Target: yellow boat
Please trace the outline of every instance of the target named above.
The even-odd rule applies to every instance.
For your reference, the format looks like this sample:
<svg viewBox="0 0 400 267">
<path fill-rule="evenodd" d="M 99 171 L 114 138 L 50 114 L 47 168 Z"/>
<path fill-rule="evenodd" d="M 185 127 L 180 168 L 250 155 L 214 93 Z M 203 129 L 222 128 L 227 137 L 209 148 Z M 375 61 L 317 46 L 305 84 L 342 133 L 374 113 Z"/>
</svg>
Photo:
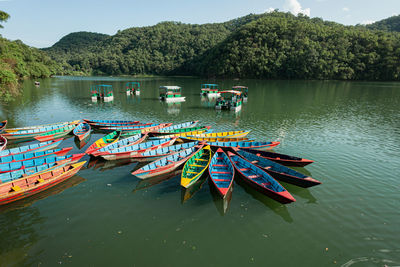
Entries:
<svg viewBox="0 0 400 267">
<path fill-rule="evenodd" d="M 186 188 L 190 187 L 193 184 L 199 179 L 208 167 L 210 163 L 212 157 L 212 153 L 211 149 L 209 145 L 207 145 L 194 154 L 185 164 L 182 171 L 181 178 L 181 185 Z"/>
<path fill-rule="evenodd" d="M 193 140 L 209 142 L 237 142 L 242 141 L 240 142 L 245 142 L 252 141 L 247 138 L 247 137 L 229 138 L 210 137 L 199 137 L 189 136 L 181 139 L 192 140 Z"/>
<path fill-rule="evenodd" d="M 157 136 L 157 138 L 168 138 L 181 137 L 185 137 L 194 135 L 196 136 L 204 133 L 207 129 L 203 129 L 201 130 L 193 131 L 189 132 L 175 133 L 177 134 L 161 135 Z"/>
<path fill-rule="evenodd" d="M 247 136 L 250 132 L 251 131 L 226 131 L 224 132 L 219 132 L 203 134 L 191 134 L 188 138 L 196 137 L 199 138 L 243 138 Z"/>
</svg>

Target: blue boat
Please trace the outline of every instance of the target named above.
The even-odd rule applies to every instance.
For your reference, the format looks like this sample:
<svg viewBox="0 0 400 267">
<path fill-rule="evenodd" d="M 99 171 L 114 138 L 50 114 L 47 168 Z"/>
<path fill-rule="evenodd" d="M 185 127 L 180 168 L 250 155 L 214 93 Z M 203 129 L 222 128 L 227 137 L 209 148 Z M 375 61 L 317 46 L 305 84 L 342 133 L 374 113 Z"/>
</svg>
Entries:
<svg viewBox="0 0 400 267">
<path fill-rule="evenodd" d="M 73 133 L 76 137 L 77 136 L 80 141 L 84 140 L 84 139 L 88 138 L 91 132 L 91 128 L 89 124 L 85 122 L 78 124 L 77 127 L 74 128 Z"/>
<path fill-rule="evenodd" d="M 64 123 L 57 125 L 52 125 L 39 128 L 30 129 L 26 130 L 10 131 L 13 129 L 8 129 L 9 132 L 1 134 L 9 140 L 22 139 L 32 139 L 36 136 L 38 136 L 51 131 L 60 129 L 66 126 L 67 125 L 76 125 L 78 121 L 74 121 L 69 123 Z"/>
<path fill-rule="evenodd" d="M 231 190 L 233 183 L 235 172 L 233 167 L 228 157 L 220 147 L 214 155 L 211 160 L 209 167 L 209 175 L 213 183 L 222 197 L 225 198 L 228 192 Z"/>
<path fill-rule="evenodd" d="M 239 149 L 236 153 L 249 161 L 259 167 L 263 169 L 274 178 L 285 182 L 303 187 L 309 187 L 321 184 L 321 182 L 317 180 L 282 165 L 272 161 L 248 152 L 240 150 Z"/>
<path fill-rule="evenodd" d="M 53 149 L 44 151 L 32 152 L 23 153 L 19 154 L 0 157 L 0 164 L 27 160 L 34 159 L 42 157 L 55 156 L 63 156 L 67 154 L 71 149 L 72 151 L 72 147 L 67 147 L 69 148 L 65 148 Z"/>
<path fill-rule="evenodd" d="M 281 203 L 285 204 L 290 203 L 296 201 L 291 194 L 271 176 L 267 173 L 265 171 L 239 156 L 231 152 L 227 152 L 231 162 L 235 168 L 239 175 L 243 180 L 245 182 L 255 189 L 275 200 Z"/>
<path fill-rule="evenodd" d="M 66 160 L 72 160 L 71 164 L 77 161 L 83 157 L 86 154 L 82 153 L 80 154 L 75 154 L 63 156 L 57 156 L 43 157 L 35 159 L 6 163 L 0 164 L 0 173 L 12 172 L 13 171 L 25 169 L 33 167 L 51 163 L 58 162 Z"/>
<path fill-rule="evenodd" d="M 94 151 L 93 155 L 102 157 L 107 160 L 111 160 L 126 159 L 130 158 L 133 156 L 146 152 L 150 150 L 154 150 L 172 145 L 175 142 L 176 138 L 166 138 L 164 139 L 160 139 L 132 145 L 128 146 L 125 146 L 115 149 L 103 151 Z"/>
<path fill-rule="evenodd" d="M 210 146 L 217 147 L 221 147 L 228 148 L 232 147 L 241 148 L 246 148 L 258 150 L 269 150 L 275 147 L 281 143 L 279 142 L 260 142 L 256 141 L 244 142 L 236 142 L 232 141 L 234 142 L 207 142 Z"/>
<path fill-rule="evenodd" d="M 169 154 L 184 150 L 195 146 L 199 144 L 199 141 L 194 141 L 196 142 L 192 142 L 175 145 L 164 147 L 154 150 L 147 151 L 136 155 L 133 155 L 131 158 L 136 161 L 142 162 L 155 160 L 162 157 L 169 155 Z"/>
<path fill-rule="evenodd" d="M 200 121 L 189 121 L 191 122 L 187 122 L 178 124 L 163 128 L 157 131 L 162 132 L 171 132 L 169 131 L 179 129 L 186 128 L 195 127 L 198 123 Z"/>
<path fill-rule="evenodd" d="M 173 171 L 180 166 L 186 161 L 197 151 L 204 146 L 196 146 L 187 149 L 162 158 L 150 163 L 139 169 L 131 173 L 141 179 L 145 179 L 165 174 Z"/>
<path fill-rule="evenodd" d="M 86 122 L 92 125 L 93 126 L 104 126 L 119 125 L 123 125 L 125 124 L 126 126 L 138 124 L 144 124 L 139 121 L 134 121 L 116 120 L 94 120 L 82 119 Z"/>
<path fill-rule="evenodd" d="M 110 145 L 105 146 L 98 150 L 91 154 L 95 156 L 100 153 L 109 151 L 123 147 L 128 146 L 134 145 L 139 143 L 143 141 L 146 137 L 146 135 L 142 135 L 141 133 L 134 135 L 125 139 L 122 139 L 114 143 L 108 144 Z"/>
<path fill-rule="evenodd" d="M 44 142 L 28 145 L 23 146 L 4 150 L 0 152 L 0 157 L 11 156 L 28 153 L 33 152 L 45 151 L 56 147 L 61 143 L 63 139 L 57 139 L 59 140 L 55 140 Z"/>
</svg>

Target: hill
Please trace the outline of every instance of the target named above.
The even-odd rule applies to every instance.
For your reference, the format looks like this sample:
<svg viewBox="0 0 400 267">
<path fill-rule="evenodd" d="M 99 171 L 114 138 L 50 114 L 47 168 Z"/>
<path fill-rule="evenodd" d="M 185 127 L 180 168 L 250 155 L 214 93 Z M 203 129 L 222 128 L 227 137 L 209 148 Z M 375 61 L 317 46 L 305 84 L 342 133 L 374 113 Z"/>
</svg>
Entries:
<svg viewBox="0 0 400 267">
<path fill-rule="evenodd" d="M 393 16 L 386 19 L 381 20 L 371 24 L 365 26 L 370 29 L 377 30 L 400 32 L 400 15 L 396 15 L 398 16 Z"/>
</svg>

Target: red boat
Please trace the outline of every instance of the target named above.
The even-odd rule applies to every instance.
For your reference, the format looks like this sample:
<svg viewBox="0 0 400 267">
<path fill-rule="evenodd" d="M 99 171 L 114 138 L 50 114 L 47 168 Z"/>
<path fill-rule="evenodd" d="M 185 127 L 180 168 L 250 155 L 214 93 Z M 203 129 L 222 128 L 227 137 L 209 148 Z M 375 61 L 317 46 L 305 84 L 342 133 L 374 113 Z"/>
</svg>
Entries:
<svg viewBox="0 0 400 267">
<path fill-rule="evenodd" d="M 313 160 L 282 154 L 268 151 L 263 151 L 244 148 L 240 148 L 241 150 L 254 154 L 258 156 L 275 162 L 283 165 L 286 166 L 303 167 L 314 162 Z"/>
<path fill-rule="evenodd" d="M 66 180 L 76 174 L 82 167 L 87 161 L 83 161 L 78 163 L 65 165 L 61 165 L 60 167 L 46 171 L 34 174 L 8 182 L 0 184 L 0 205 L 4 205 L 33 195 L 43 191 L 52 187 Z"/>
<path fill-rule="evenodd" d="M 0 151 L 4 150 L 6 148 L 7 144 L 7 139 L 0 135 Z"/>
<path fill-rule="evenodd" d="M 0 133 L 2 133 L 7 124 L 7 122 L 9 121 L 5 120 L 1 122 L 0 123 Z"/>
</svg>

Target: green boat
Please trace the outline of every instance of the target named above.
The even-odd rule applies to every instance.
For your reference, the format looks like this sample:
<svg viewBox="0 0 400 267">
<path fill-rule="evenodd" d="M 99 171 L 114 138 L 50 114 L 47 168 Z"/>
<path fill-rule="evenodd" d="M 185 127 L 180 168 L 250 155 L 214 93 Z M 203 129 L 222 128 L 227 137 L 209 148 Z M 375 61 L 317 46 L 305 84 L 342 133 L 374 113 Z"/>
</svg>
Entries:
<svg viewBox="0 0 400 267">
<path fill-rule="evenodd" d="M 181 185 L 186 188 L 187 188 L 194 184 L 202 175 L 208 167 L 210 163 L 212 157 L 212 153 L 211 149 L 209 145 L 207 145 L 193 155 L 185 164 L 182 171 L 181 178 Z"/>
<path fill-rule="evenodd" d="M 57 138 L 63 137 L 68 134 L 75 129 L 76 125 L 74 124 L 72 125 L 68 125 L 64 127 L 51 131 L 50 131 L 34 137 L 37 140 L 41 142 L 43 142 L 53 140 Z"/>
<path fill-rule="evenodd" d="M 123 139 L 136 135 L 142 132 L 141 130 L 138 130 L 134 131 L 123 131 L 121 134 L 120 138 Z"/>
</svg>

